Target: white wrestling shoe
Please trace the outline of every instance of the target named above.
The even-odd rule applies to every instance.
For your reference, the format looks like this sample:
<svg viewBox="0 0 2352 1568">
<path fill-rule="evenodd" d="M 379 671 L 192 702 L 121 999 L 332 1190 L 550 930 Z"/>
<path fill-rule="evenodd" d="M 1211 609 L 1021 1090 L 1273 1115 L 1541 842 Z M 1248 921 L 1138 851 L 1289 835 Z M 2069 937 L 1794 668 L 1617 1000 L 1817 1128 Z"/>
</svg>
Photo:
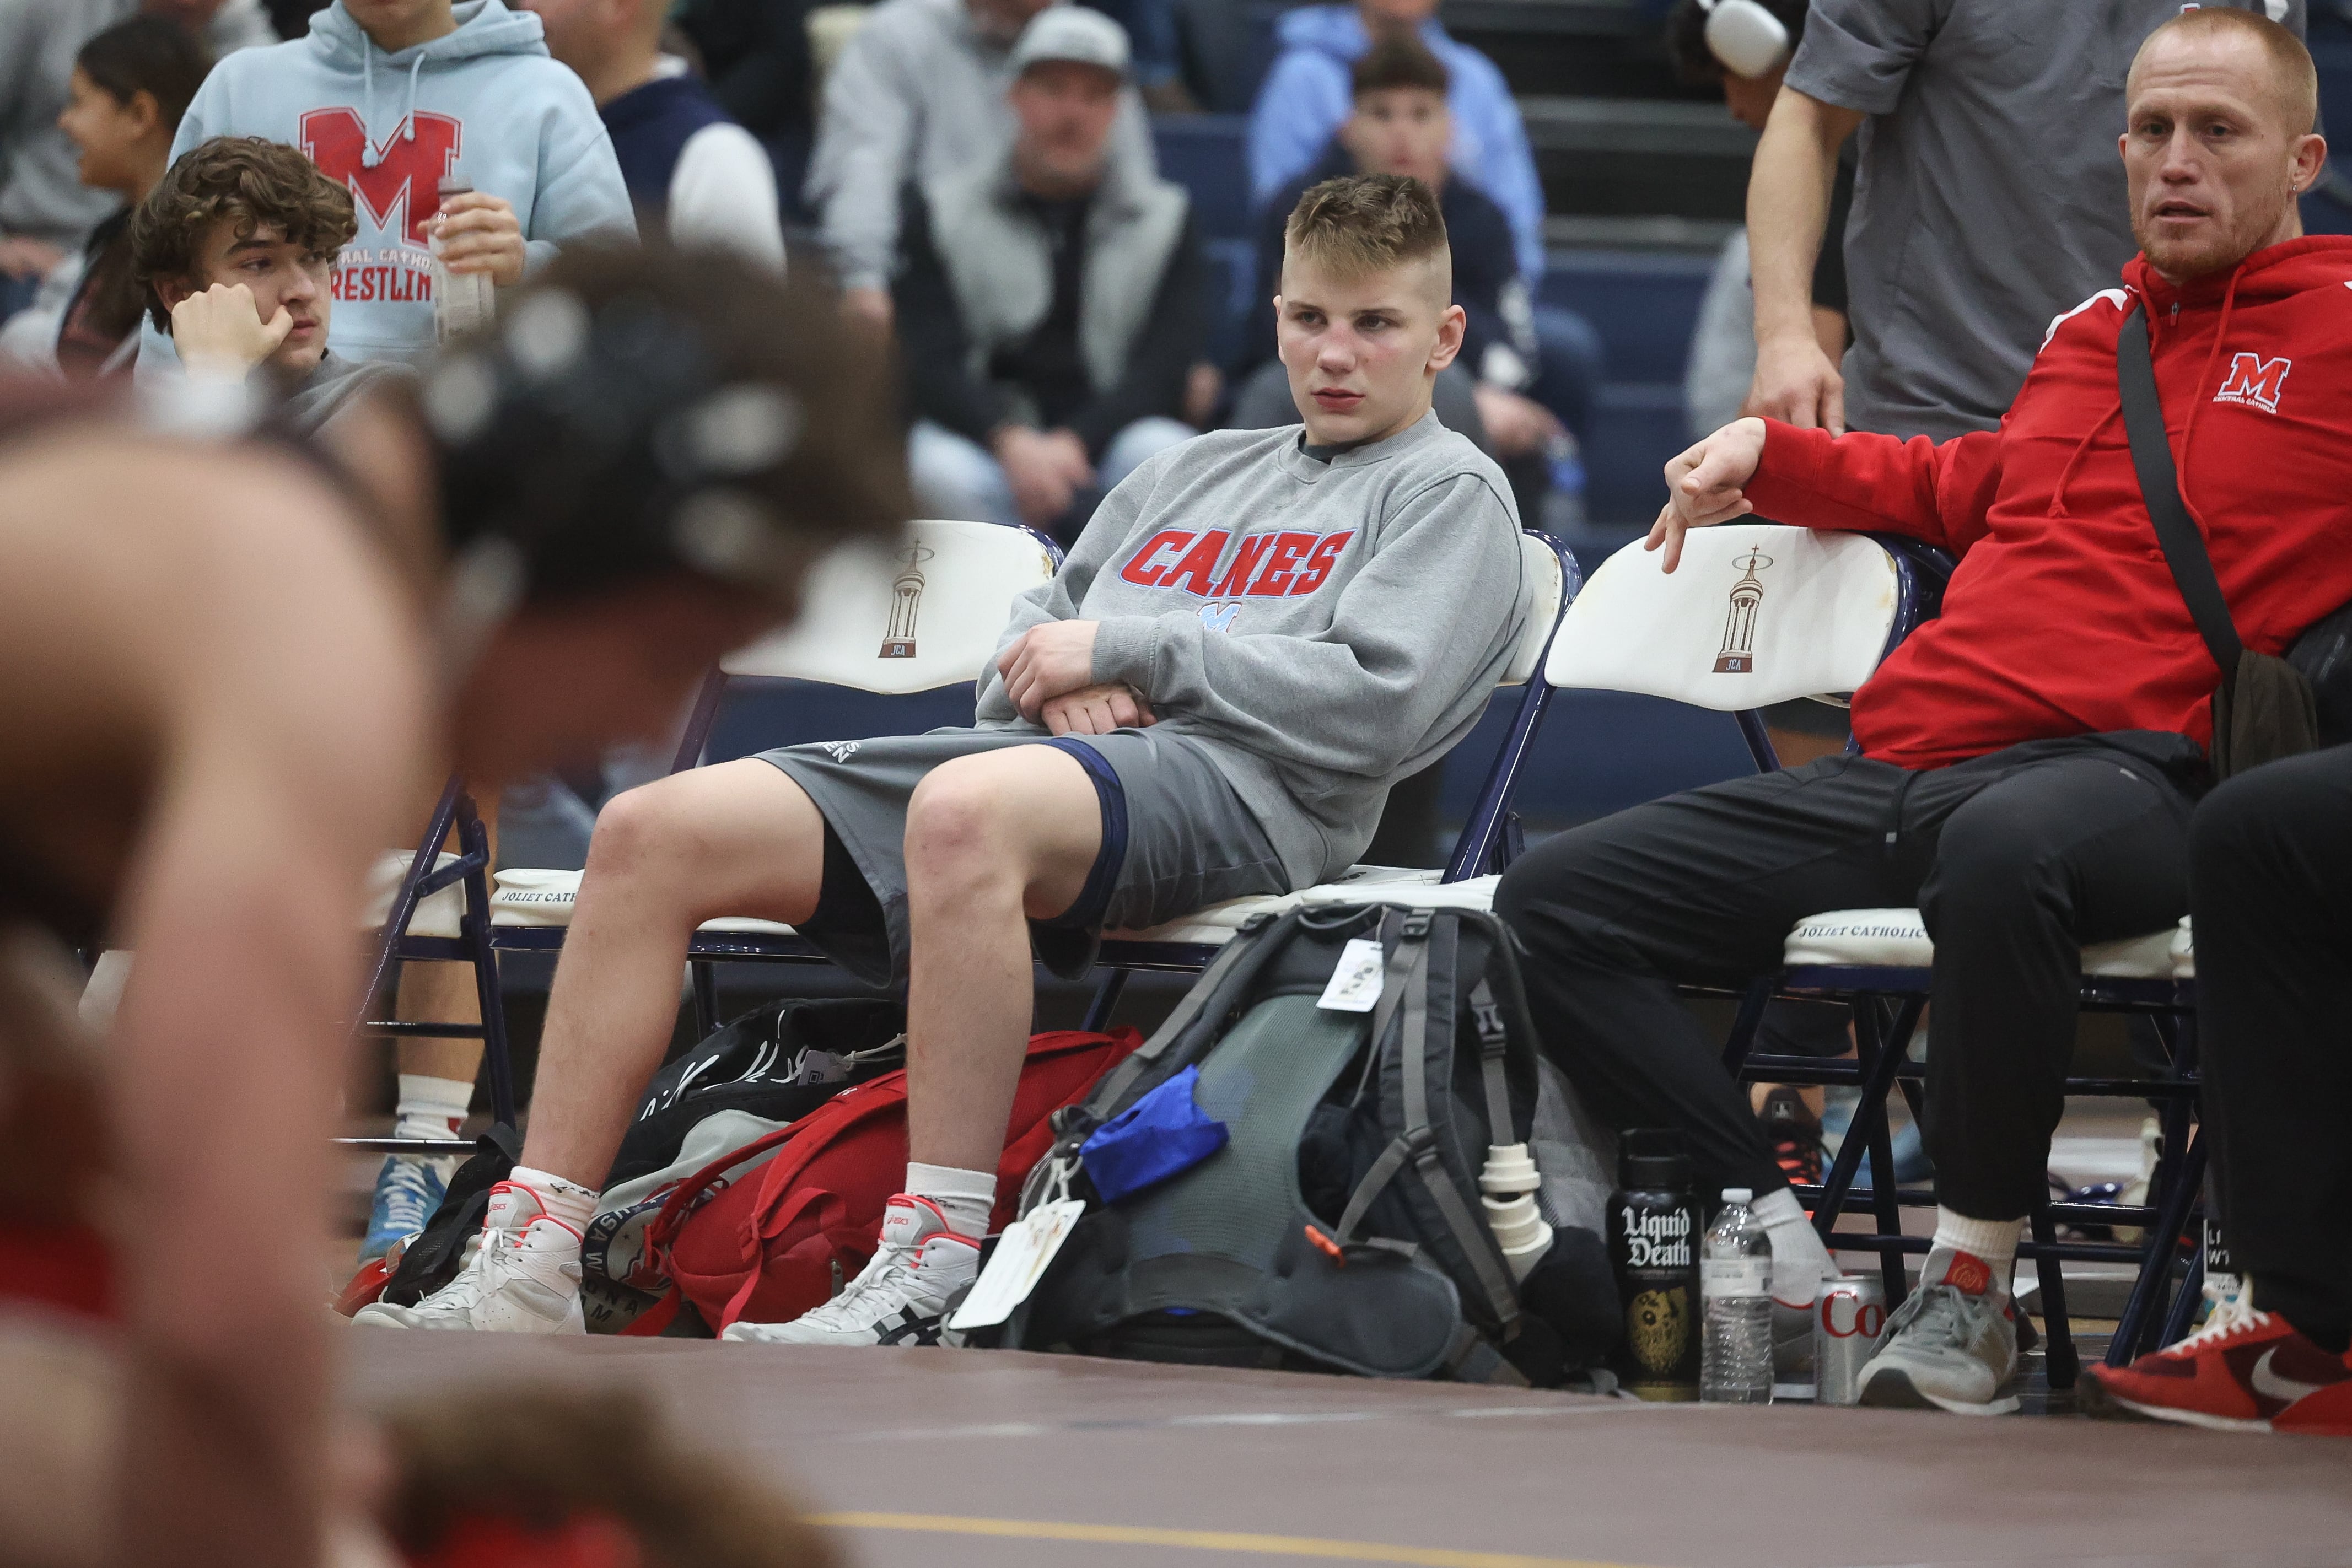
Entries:
<svg viewBox="0 0 2352 1568">
<path fill-rule="evenodd" d="M 530 1189 L 503 1183 L 492 1190 L 486 1226 L 478 1247 L 452 1281 L 412 1308 L 375 1302 L 355 1313 L 354 1323 L 395 1328 L 543 1333 L 585 1333 L 579 1294 L 581 1235 L 544 1211 Z"/>
<path fill-rule="evenodd" d="M 736 1322 L 720 1338 L 740 1343 L 847 1345 L 939 1344 L 943 1321 L 956 1297 L 978 1277 L 981 1243 L 952 1231 L 939 1207 L 922 1197 L 901 1194 L 888 1201 L 881 1229 L 881 1244 L 866 1268 L 832 1301 L 784 1323 Z"/>
</svg>

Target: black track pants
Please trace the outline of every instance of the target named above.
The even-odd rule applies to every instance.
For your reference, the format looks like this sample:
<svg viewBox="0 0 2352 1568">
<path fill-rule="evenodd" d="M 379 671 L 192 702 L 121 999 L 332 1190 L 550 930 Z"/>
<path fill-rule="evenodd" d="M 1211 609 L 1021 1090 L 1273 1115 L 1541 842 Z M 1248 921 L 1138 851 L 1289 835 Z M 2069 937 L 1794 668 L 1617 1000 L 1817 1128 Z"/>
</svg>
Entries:
<svg viewBox="0 0 2352 1568">
<path fill-rule="evenodd" d="M 2338 747 L 2263 766 L 2223 784 L 2197 811 L 2190 841 L 2201 1051 L 2206 1067 L 2205 1124 L 2215 1135 L 2225 1235 L 2233 1262 L 2255 1280 L 2255 1305 L 2282 1312 L 2306 1335 L 2340 1351 L 2352 1329 L 2352 747 Z"/>
<path fill-rule="evenodd" d="M 1784 939 L 1799 918 L 1840 908 L 1918 906 L 1935 946 L 1926 1135 L 1943 1203 L 1974 1218 L 2021 1218 L 2043 1194 L 2049 1139 L 2060 1117 L 2077 1018 L 2080 945 L 2163 930 L 2187 911 L 2187 829 L 2202 753 L 2184 737 L 2157 731 L 2032 742 L 1946 768 L 1912 773 L 1883 762 L 1843 757 L 1698 789 L 1635 808 L 1549 840 L 1521 858 L 1503 878 L 1496 910 L 1520 936 L 1534 1019 L 1548 1051 L 1599 1113 L 1616 1125 L 1684 1128 L 1704 1186 L 1747 1186 L 1763 1194 L 1786 1186 L 1740 1089 L 1674 988 L 1677 981 L 1739 985 L 1780 967 Z"/>
</svg>

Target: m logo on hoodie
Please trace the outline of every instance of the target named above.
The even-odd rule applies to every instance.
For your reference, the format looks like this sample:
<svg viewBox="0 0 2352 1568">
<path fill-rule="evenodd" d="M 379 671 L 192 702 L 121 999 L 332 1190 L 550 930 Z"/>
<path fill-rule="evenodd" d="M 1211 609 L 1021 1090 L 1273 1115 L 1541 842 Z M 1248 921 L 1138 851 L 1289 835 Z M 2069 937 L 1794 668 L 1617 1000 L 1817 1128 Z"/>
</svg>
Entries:
<svg viewBox="0 0 2352 1568">
<path fill-rule="evenodd" d="M 389 235 L 420 248 L 426 245 L 424 225 L 438 213 L 439 182 L 454 169 L 460 148 L 462 123 L 452 116 L 428 111 L 414 111 L 381 147 L 373 144 L 360 115 L 350 108 L 329 108 L 304 112 L 299 121 L 302 149 L 321 172 L 349 187 L 362 215 Z"/>
<path fill-rule="evenodd" d="M 2266 361 L 2251 352 L 2237 352 L 2232 355 L 2230 370 L 2213 401 L 2251 404 L 2275 414 L 2284 383 L 2293 363 L 2287 357 Z"/>
</svg>

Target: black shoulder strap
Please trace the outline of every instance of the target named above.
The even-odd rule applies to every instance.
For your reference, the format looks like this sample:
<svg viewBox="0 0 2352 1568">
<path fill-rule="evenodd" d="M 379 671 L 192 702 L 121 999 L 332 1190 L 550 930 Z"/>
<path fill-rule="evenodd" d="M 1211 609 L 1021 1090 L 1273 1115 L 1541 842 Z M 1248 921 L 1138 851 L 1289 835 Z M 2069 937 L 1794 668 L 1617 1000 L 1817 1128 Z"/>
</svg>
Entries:
<svg viewBox="0 0 2352 1568">
<path fill-rule="evenodd" d="M 2142 307 L 2136 305 L 2122 325 L 2116 350 L 2121 403 L 2133 462 L 2144 501 L 2177 585 L 2225 682 L 2233 679 L 2243 650 L 2205 546 L 2180 497 L 2176 471 L 2166 434 Z"/>
</svg>

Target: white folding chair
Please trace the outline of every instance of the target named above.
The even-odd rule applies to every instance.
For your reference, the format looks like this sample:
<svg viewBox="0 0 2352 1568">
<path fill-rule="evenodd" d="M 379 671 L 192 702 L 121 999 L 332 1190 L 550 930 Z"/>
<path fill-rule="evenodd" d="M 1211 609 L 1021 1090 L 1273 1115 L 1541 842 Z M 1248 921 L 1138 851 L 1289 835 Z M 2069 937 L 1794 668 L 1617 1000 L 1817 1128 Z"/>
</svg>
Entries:
<svg viewBox="0 0 2352 1568">
<path fill-rule="evenodd" d="M 1809 695 L 1841 703 L 1938 606 L 1948 561 L 1905 538 L 1740 523 L 1689 532 L 1677 572 L 1664 574 L 1659 556 L 1631 545 L 1601 564 L 1566 616 L 1546 663 L 1549 680 L 1561 689 L 1636 692 L 1735 715 L 1760 772 L 1779 768 L 1760 708 Z M 1922 1073 L 1906 1053 L 1927 1001 L 1932 952 L 1916 909 L 1827 911 L 1797 923 L 1785 944 L 1783 967 L 1742 993 L 1725 1065 L 1748 1081 L 1860 1084 L 1853 1127 L 1822 1185 L 1797 1188 L 1825 1239 L 1842 1213 L 1867 1147 L 1879 1235 L 1838 1237 L 1839 1247 L 1879 1252 L 1892 1307 L 1906 1293 L 1902 1255 L 1927 1250 L 1927 1239 L 1902 1235 L 1900 1206 L 1934 1204 L 1931 1193 L 1895 1189 L 1885 1099 L 1898 1084 L 1916 1117 Z M 2033 1216 L 2034 1239 L 2020 1249 L 2041 1269 L 2053 1387 L 2069 1386 L 2075 1372 L 2059 1262 L 2126 1260 L 2141 1266 L 2140 1282 L 2109 1354 L 2121 1365 L 2147 1328 L 2201 1176 L 2202 1146 L 2189 1147 L 2187 1121 L 2198 1090 L 2186 988 L 2194 964 L 2179 935 L 2170 930 L 2084 950 L 2084 1007 L 2147 1014 L 2158 1019 L 2175 1060 L 2172 1074 L 2161 1082 L 2069 1078 L 2069 1093 L 2150 1095 L 2167 1100 L 2168 1152 L 2158 1207 L 2052 1204 Z M 1849 1003 L 1854 1019 L 1858 1060 L 1846 1063 L 1751 1050 L 1766 1003 L 1775 996 Z M 2055 1239 L 2056 1223 L 2150 1226 L 2148 1248 Z"/>
<path fill-rule="evenodd" d="M 803 614 L 790 628 L 729 656 L 705 684 L 674 762 L 673 772 L 699 765 L 723 695 L 739 682 L 794 680 L 842 686 L 882 695 L 902 695 L 974 682 L 987 670 L 1016 596 L 1052 580 L 1061 554 L 1049 539 L 1028 529 L 972 521 L 929 520 L 913 523 L 892 550 L 843 549 L 819 564 L 805 586 Z M 499 873 L 492 904 L 492 944 L 501 951 L 555 952 L 562 944 L 582 873 L 575 871 L 518 869 Z M 698 1024 L 706 1032 L 718 1022 L 714 965 L 725 961 L 827 963 L 819 949 L 782 924 L 740 916 L 707 921 L 690 940 L 689 954 Z"/>
</svg>

